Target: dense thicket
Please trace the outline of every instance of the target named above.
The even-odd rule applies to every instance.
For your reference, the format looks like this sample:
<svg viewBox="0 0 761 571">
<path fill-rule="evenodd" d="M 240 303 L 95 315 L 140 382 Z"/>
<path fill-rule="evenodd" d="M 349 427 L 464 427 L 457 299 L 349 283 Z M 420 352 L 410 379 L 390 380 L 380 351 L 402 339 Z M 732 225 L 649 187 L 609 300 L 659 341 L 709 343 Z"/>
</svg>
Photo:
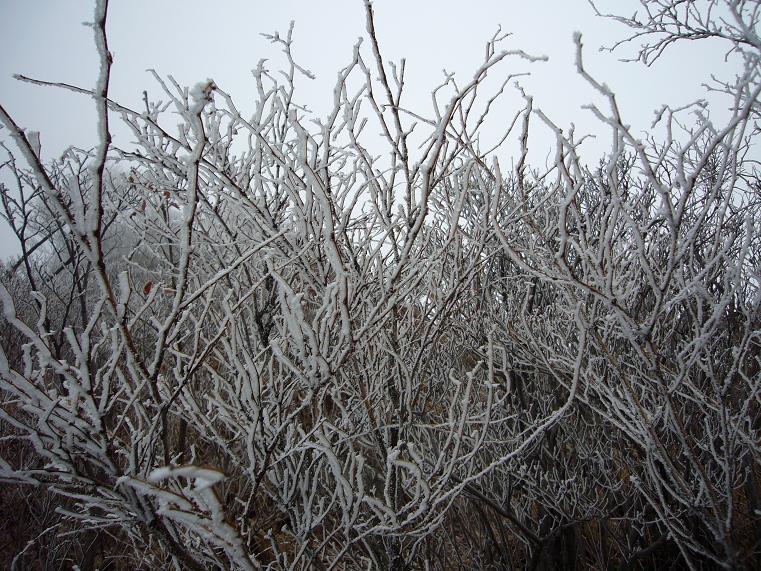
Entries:
<svg viewBox="0 0 761 571">
<path fill-rule="evenodd" d="M 367 37 L 338 78 L 333 112 L 311 124 L 293 88 L 301 69 L 290 56 L 291 35 L 277 36 L 288 64 L 282 77 L 256 68 L 256 111 L 244 118 L 229 95 L 211 81 L 186 89 L 157 77 L 166 98 L 132 111 L 107 97 L 111 62 L 105 32 L 107 1 L 97 2 L 94 30 L 102 70 L 92 95 L 99 111 L 100 144 L 89 153 L 71 149 L 58 160 L 42 164 L 38 135 L 24 132 L 1 107 L 0 116 L 21 154 L 2 165 L 16 185 L 2 185 L 3 206 L 24 254 L 2 273 L 1 381 L 3 557 L 18 568 L 147 569 L 392 569 L 751 568 L 761 560 L 761 373 L 761 189 L 753 156 L 758 133 L 761 47 L 757 2 L 642 0 L 643 16 L 623 19 L 645 43 L 638 57 L 648 63 L 676 40 L 707 37 L 724 41 L 743 64 L 734 81 L 713 86 L 732 97 L 728 123 L 713 125 L 705 115 L 689 129 L 669 107 L 660 114 L 664 138 L 641 141 L 625 126 L 612 93 L 584 70 L 578 37 L 578 70 L 608 101 L 608 109 L 591 108 L 614 136 L 604 160 L 587 164 L 575 135 L 557 127 L 526 95 L 507 136 L 520 140 L 522 153 L 513 160 L 479 149 L 476 137 L 495 100 L 481 94 L 484 78 L 524 52 L 502 50 L 496 36 L 470 83 L 440 86 L 432 113 L 406 113 L 402 99 L 404 66 L 384 64 L 367 2 Z M 548 169 L 536 170 L 527 163 L 529 133 L 537 121 L 556 132 L 556 156 Z M 131 129 L 136 146 L 120 150 L 111 144 L 108 122 L 118 118 Z M 376 158 L 362 142 L 381 131 L 386 154 Z M 421 148 L 408 144 L 414 126 L 425 133 Z"/>
</svg>

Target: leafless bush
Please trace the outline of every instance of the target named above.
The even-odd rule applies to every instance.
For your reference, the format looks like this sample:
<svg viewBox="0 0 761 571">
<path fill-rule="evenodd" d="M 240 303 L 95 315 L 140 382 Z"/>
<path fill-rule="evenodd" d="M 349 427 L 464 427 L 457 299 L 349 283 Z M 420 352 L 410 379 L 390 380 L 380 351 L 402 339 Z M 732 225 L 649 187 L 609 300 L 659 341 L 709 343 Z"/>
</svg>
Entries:
<svg viewBox="0 0 761 571">
<path fill-rule="evenodd" d="M 715 87 L 735 96 L 731 119 L 720 128 L 704 117 L 679 138 L 679 112 L 662 109 L 667 140 L 640 141 L 624 124 L 612 92 L 583 68 L 581 38 L 576 39 L 578 72 L 609 102 L 608 110 L 589 107 L 613 134 L 613 145 L 601 163 L 586 164 L 573 131 L 565 133 L 526 96 L 508 134 L 522 141 L 522 153 L 512 173 L 477 148 L 477 135 L 494 101 L 478 88 L 507 61 L 537 59 L 520 51 L 500 51 L 504 37 L 494 36 L 471 82 L 461 86 L 448 78 L 435 92 L 432 118 L 402 108 L 404 66 L 384 64 L 367 1 L 367 38 L 338 77 L 333 112 L 311 125 L 293 90 L 296 76 L 308 73 L 291 58 L 291 32 L 270 38 L 282 46 L 287 66 L 280 80 L 258 65 L 256 109 L 245 118 L 227 93 L 210 79 L 189 90 L 156 76 L 166 98 L 134 111 L 108 98 L 110 59 L 105 31 L 107 1 L 98 1 L 94 29 L 101 68 L 95 90 L 58 85 L 93 96 L 99 113 L 100 144 L 90 152 L 71 150 L 58 162 L 42 164 L 36 136 L 24 132 L 2 108 L 0 115 L 28 167 L 6 162 L 17 188 L 2 188 L 3 207 L 24 253 L 3 275 L 2 476 L 4 501 L 20 503 L 16 490 L 34 487 L 34 510 L 46 509 L 13 565 L 31 565 L 34 546 L 59 528 L 68 530 L 67 551 L 37 564 L 140 568 L 328 569 L 650 567 L 663 562 L 691 567 L 751 568 L 759 556 L 759 330 L 759 184 L 751 157 L 760 88 L 756 5 L 742 2 L 708 2 L 720 17 L 691 2 L 643 2 L 647 16 L 623 19 L 639 37 L 657 37 L 638 54 L 647 63 L 677 40 L 708 36 L 729 41 L 745 64 L 736 82 Z M 548 171 L 534 170 L 526 163 L 530 126 L 538 120 L 556 134 L 556 159 Z M 117 116 L 133 131 L 134 149 L 112 146 L 108 120 Z M 362 143 L 365 131 L 383 132 L 388 156 L 377 158 Z M 426 134 L 419 152 L 407 145 L 414 126 Z M 170 130 L 167 113 L 183 122 Z"/>
</svg>

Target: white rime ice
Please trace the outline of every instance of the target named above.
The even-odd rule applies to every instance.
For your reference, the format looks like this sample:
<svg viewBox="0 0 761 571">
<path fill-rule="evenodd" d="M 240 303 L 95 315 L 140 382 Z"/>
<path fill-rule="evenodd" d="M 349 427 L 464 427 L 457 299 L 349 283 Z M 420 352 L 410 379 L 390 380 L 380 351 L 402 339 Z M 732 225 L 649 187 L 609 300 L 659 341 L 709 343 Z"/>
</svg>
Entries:
<svg viewBox="0 0 761 571">
<path fill-rule="evenodd" d="M 486 127 L 518 77 L 544 60 L 511 47 L 512 38 L 498 30 L 465 80 L 448 73 L 432 89 L 429 109 L 412 109 L 406 63 L 386 60 L 373 13 L 387 4 L 365 1 L 366 33 L 338 73 L 327 114 L 313 114 L 298 87 L 311 77 L 292 52 L 294 29 L 265 36 L 282 50 L 282 73 L 260 61 L 243 107 L 210 78 L 189 88 L 153 73 L 157 85 L 135 110 L 112 100 L 105 0 L 97 0 L 93 27 L 99 74 L 93 91 L 63 85 L 93 98 L 99 141 L 92 150 L 69 149 L 61 158 L 43 162 L 39 133 L 23 130 L 0 104 L 0 119 L 15 146 L 1 162 L 0 208 L 25 253 L 0 271 L 0 475 L 4 503 L 29 507 L 15 568 L 84 565 L 88 538 L 109 536 L 110 556 L 133 568 L 286 570 L 408 568 L 567 566 L 572 551 L 583 568 L 608 568 L 654 557 L 665 567 L 736 569 L 761 557 L 759 508 L 761 356 L 761 202 L 757 156 L 761 107 L 761 44 L 754 2 L 642 0 L 637 17 L 615 17 L 633 29 L 632 55 L 648 65 L 685 38 L 725 42 L 739 68 L 711 85 L 726 101 L 728 120 L 711 122 L 703 100 L 684 109 L 660 108 L 650 139 L 632 131 L 612 89 L 585 66 L 581 33 L 574 33 L 575 68 L 595 98 L 586 108 L 607 132 L 610 146 L 600 158 L 587 156 L 586 134 L 562 117 L 550 117 L 520 85 L 514 91 L 520 104 L 495 141 Z M 531 165 L 537 127 L 555 140 L 546 165 Z M 128 149 L 110 141 L 114 119 L 131 132 Z"/>
</svg>

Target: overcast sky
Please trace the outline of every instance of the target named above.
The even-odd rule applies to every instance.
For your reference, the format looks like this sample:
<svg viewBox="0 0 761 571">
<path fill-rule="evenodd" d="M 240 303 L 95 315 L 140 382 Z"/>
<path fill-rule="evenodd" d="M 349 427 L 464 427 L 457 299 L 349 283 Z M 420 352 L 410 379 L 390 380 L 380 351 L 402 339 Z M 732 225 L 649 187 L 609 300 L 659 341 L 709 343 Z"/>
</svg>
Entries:
<svg viewBox="0 0 761 571">
<path fill-rule="evenodd" d="M 600 135 L 590 144 L 589 157 L 604 152 L 607 140 L 602 129 L 581 106 L 590 102 L 601 104 L 600 97 L 575 74 L 572 35 L 578 29 L 583 35 L 586 68 L 616 91 L 624 116 L 637 132 L 645 132 L 660 104 L 682 105 L 706 95 L 701 85 L 712 74 L 729 77 L 736 71 L 716 44 L 705 42 L 677 48 L 651 68 L 618 62 L 618 58 L 633 54 L 633 46 L 611 55 L 597 50 L 626 36 L 628 30 L 618 23 L 597 17 L 586 0 L 483 0 L 455 1 L 375 0 L 377 36 L 386 59 L 407 58 L 407 106 L 426 116 L 431 108 L 430 90 L 441 82 L 444 67 L 465 82 L 482 61 L 485 42 L 499 26 L 513 34 L 504 47 L 550 57 L 549 62 L 527 65 L 516 60 L 499 68 L 502 74 L 531 70 L 532 76 L 520 82 L 535 98 L 535 104 L 564 128 L 574 121 L 578 130 Z M 270 60 L 272 69 L 280 64 L 279 50 L 259 34 L 287 30 L 290 20 L 296 20 L 294 54 L 299 63 L 315 73 L 318 79 L 299 81 L 300 100 L 321 116 L 330 104 L 337 71 L 348 62 L 358 37 L 366 33 L 362 0 L 215 0 L 125 0 L 111 2 L 107 29 L 113 58 L 110 96 L 128 106 L 139 107 L 143 89 L 159 98 L 159 88 L 145 70 L 153 67 L 163 76 L 171 74 L 182 84 L 190 86 L 211 77 L 245 109 L 255 91 L 250 71 L 262 57 Z M 11 79 L 14 73 L 92 88 L 98 70 L 91 29 L 81 24 L 92 19 L 93 2 L 89 0 L 0 0 L 0 101 L 21 126 L 41 132 L 43 160 L 54 158 L 70 145 L 87 148 L 95 143 L 94 102 L 90 99 L 54 89 L 31 86 Z M 496 133 L 523 103 L 512 89 L 493 118 L 490 133 Z M 625 0 L 601 0 L 599 6 L 631 15 L 636 4 Z M 19 251 L 0 221 L 0 258 Z M 533 148 L 549 145 L 549 139 L 539 139 Z M 116 143 L 126 145 L 130 142 L 117 133 Z M 508 144 L 502 153 L 512 153 Z M 509 164 L 510 156 L 499 156 Z"/>
</svg>

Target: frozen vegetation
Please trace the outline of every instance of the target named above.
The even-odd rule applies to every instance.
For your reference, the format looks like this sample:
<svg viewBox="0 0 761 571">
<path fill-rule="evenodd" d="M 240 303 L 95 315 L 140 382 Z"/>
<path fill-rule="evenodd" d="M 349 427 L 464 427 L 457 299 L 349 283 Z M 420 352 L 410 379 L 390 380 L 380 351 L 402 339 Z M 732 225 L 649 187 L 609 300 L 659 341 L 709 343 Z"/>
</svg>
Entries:
<svg viewBox="0 0 761 571">
<path fill-rule="evenodd" d="M 739 0 L 641 0 L 639 14 L 627 19 L 638 58 L 647 64 L 676 42 L 709 38 L 735 53 L 742 66 L 711 85 L 732 103 L 727 123 L 713 124 L 701 107 L 660 111 L 663 138 L 642 139 L 630 131 L 611 91 L 583 66 L 581 35 L 576 40 L 578 72 L 607 104 L 590 109 L 611 133 L 605 160 L 581 157 L 580 137 L 537 108 L 527 92 L 504 136 L 521 143 L 517 157 L 479 149 L 477 134 L 501 99 L 483 88 L 486 76 L 507 77 L 511 61 L 535 59 L 494 36 L 470 80 L 445 80 L 434 92 L 432 109 L 405 109 L 403 66 L 385 61 L 368 2 L 366 35 L 337 79 L 333 112 L 313 122 L 293 84 L 306 71 L 291 58 L 291 32 L 269 37 L 282 47 L 284 74 L 255 69 L 256 110 L 244 116 L 222 86 L 209 79 L 189 89 L 156 75 L 164 97 L 134 110 L 108 98 L 111 61 L 106 34 L 107 0 L 97 1 L 93 28 L 101 72 L 94 90 L 62 86 L 92 96 L 99 118 L 99 144 L 88 152 L 71 149 L 58 160 L 42 162 L 39 133 L 25 132 L 1 106 L 0 120 L 15 144 L 4 149 L 2 205 L 24 254 L 1 270 L 0 457 L 3 563 L 15 569 L 388 569 L 757 568 L 761 560 L 761 186 L 757 171 L 761 78 L 758 2 Z M 554 160 L 544 169 L 528 164 L 528 147 L 537 124 L 556 133 Z M 114 120 L 129 126 L 136 145 L 117 149 L 109 136 Z M 380 134 L 385 151 L 370 153 Z"/>
</svg>

